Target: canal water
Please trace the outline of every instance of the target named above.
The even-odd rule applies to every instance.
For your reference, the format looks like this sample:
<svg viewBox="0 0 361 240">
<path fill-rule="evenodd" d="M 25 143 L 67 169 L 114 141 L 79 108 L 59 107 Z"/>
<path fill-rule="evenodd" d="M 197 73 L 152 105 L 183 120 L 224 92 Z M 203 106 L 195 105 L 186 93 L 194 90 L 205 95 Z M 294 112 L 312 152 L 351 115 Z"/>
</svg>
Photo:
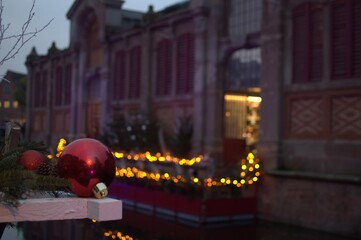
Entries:
<svg viewBox="0 0 361 240">
<path fill-rule="evenodd" d="M 33 240 L 94 240 L 98 239 L 151 240 L 224 240 L 229 239 L 254 240 L 346 240 L 350 238 L 335 235 L 312 230 L 264 221 L 254 220 L 250 222 L 228 223 L 213 225 L 201 226 L 197 226 L 191 223 L 178 224 L 172 221 L 128 210 L 124 209 L 123 221 L 96 222 L 91 220 L 76 220 L 21 223 L 14 227 L 7 227 L 5 230 L 1 240 L 22 240 L 26 239 Z"/>
</svg>

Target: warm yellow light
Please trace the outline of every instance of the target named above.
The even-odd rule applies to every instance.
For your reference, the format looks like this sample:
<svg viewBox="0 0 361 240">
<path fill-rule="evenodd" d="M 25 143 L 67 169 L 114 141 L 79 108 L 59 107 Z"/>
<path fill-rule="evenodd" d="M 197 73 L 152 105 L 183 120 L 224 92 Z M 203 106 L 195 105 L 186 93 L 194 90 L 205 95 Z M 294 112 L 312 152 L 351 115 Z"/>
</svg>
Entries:
<svg viewBox="0 0 361 240">
<path fill-rule="evenodd" d="M 256 102 L 260 103 L 262 100 L 262 98 L 257 96 L 248 96 L 247 99 L 247 101 L 252 102 Z"/>
<path fill-rule="evenodd" d="M 260 176 L 260 172 L 256 172 L 255 174 L 257 177 Z"/>
<path fill-rule="evenodd" d="M 229 101 L 246 101 L 247 97 L 246 99 L 246 96 L 232 95 L 225 95 L 224 98 L 224 100 Z"/>
<path fill-rule="evenodd" d="M 250 164 L 253 164 L 254 162 L 253 158 L 252 160 L 251 158 L 249 161 Z"/>
<path fill-rule="evenodd" d="M 247 158 L 248 160 L 253 159 L 254 159 L 254 154 L 252 153 L 248 153 Z"/>
<path fill-rule="evenodd" d="M 226 185 L 227 183 L 228 185 L 231 183 L 230 179 L 227 179 L 226 181 Z"/>
<path fill-rule="evenodd" d="M 244 177 L 246 173 L 245 172 L 241 172 L 240 176 L 243 177 Z"/>
<path fill-rule="evenodd" d="M 253 181 L 255 182 L 259 179 L 257 177 L 253 177 Z"/>
<path fill-rule="evenodd" d="M 243 178 L 240 182 L 241 184 L 245 184 L 245 180 Z"/>
<path fill-rule="evenodd" d="M 197 182 L 198 184 L 199 180 L 198 178 L 194 178 L 193 180 L 196 184 Z"/>
<path fill-rule="evenodd" d="M 93 223 L 98 222 L 94 219 L 92 219 L 92 221 Z"/>
<path fill-rule="evenodd" d="M 225 183 L 226 179 L 225 181 L 225 178 L 221 178 L 220 182 L 223 183 Z"/>
<path fill-rule="evenodd" d="M 246 170 L 247 168 L 247 166 L 245 165 L 243 165 L 241 166 L 242 170 Z"/>
<path fill-rule="evenodd" d="M 237 180 L 233 180 L 233 184 L 236 185 L 237 185 L 238 181 Z"/>
<path fill-rule="evenodd" d="M 250 184 L 250 185 L 254 182 L 251 180 L 252 179 L 248 180 L 248 184 Z"/>
<path fill-rule="evenodd" d="M 169 176 L 169 173 L 164 173 L 164 177 L 167 178 L 169 178 L 170 174 Z"/>
<path fill-rule="evenodd" d="M 249 171 L 252 172 L 254 170 L 253 167 L 249 167 Z"/>
<path fill-rule="evenodd" d="M 255 168 L 258 169 L 260 168 L 260 165 L 259 164 L 255 164 Z"/>
<path fill-rule="evenodd" d="M 10 101 L 4 101 L 4 108 L 10 108 Z"/>
</svg>

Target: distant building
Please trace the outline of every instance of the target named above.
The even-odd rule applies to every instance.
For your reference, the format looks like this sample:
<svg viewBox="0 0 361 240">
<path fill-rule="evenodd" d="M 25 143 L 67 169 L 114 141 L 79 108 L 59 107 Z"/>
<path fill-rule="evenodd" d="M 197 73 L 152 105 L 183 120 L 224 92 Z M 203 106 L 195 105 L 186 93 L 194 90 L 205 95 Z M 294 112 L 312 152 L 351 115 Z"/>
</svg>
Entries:
<svg viewBox="0 0 361 240">
<path fill-rule="evenodd" d="M 3 78 L 0 82 L 0 125 L 4 125 L 5 121 L 12 121 L 21 124 L 25 124 L 25 106 L 22 106 L 15 97 L 15 91 L 20 87 L 24 86 L 24 83 L 21 83 L 21 81 L 26 81 L 26 75 L 21 73 L 13 72 L 15 71 L 8 70 Z M 24 98 L 25 101 L 25 95 Z"/>
</svg>

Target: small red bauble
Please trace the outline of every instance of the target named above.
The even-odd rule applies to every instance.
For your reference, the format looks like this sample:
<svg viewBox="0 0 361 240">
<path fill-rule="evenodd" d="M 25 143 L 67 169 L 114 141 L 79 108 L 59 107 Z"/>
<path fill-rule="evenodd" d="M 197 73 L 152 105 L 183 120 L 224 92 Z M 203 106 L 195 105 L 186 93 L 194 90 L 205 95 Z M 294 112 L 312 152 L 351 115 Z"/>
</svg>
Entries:
<svg viewBox="0 0 361 240">
<path fill-rule="evenodd" d="M 47 159 L 45 155 L 38 151 L 34 150 L 26 150 L 28 151 L 24 151 L 18 161 L 18 163 L 28 170 L 37 170 L 41 164 L 47 162 Z"/>
<path fill-rule="evenodd" d="M 81 197 L 88 197 L 93 196 L 93 191 L 95 186 L 100 183 L 104 183 L 108 187 L 113 180 L 115 175 L 115 161 L 112 152 L 103 144 L 97 140 L 89 138 L 82 138 L 84 139 L 79 139 L 72 142 L 66 146 L 59 158 L 58 165 L 58 172 L 59 176 L 67 179 L 71 184 L 70 190 L 78 196 Z"/>
</svg>

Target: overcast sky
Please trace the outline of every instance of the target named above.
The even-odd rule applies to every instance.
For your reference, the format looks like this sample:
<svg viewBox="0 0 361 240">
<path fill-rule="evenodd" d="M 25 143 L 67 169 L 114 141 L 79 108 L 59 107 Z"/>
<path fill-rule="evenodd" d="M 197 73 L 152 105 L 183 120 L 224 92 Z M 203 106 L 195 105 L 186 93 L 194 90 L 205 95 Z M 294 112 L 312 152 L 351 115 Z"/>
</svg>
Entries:
<svg viewBox="0 0 361 240">
<path fill-rule="evenodd" d="M 69 39 L 69 22 L 66 17 L 66 13 L 74 1 L 75 0 L 36 0 L 35 10 L 34 8 L 35 15 L 29 29 L 33 31 L 35 29 L 39 29 L 52 19 L 51 24 L 23 47 L 17 56 L 0 67 L 0 76 L 4 75 L 8 69 L 18 72 L 26 73 L 26 68 L 24 64 L 26 57 L 30 52 L 33 46 L 36 47 L 38 54 L 46 54 L 48 49 L 53 41 L 55 41 L 58 48 L 63 49 L 68 47 Z M 4 8 L 2 16 L 2 24 L 10 24 L 9 30 L 5 35 L 10 36 L 8 35 L 19 33 L 22 25 L 26 20 L 32 4 L 32 0 L 2 0 Z M 141 11 L 145 12 L 150 4 L 154 5 L 155 12 L 174 3 L 182 1 L 180 0 L 126 0 L 122 8 Z M 2 59 L 4 55 L 14 43 L 13 41 L 4 41 L 1 43 L 0 56 Z"/>
</svg>

